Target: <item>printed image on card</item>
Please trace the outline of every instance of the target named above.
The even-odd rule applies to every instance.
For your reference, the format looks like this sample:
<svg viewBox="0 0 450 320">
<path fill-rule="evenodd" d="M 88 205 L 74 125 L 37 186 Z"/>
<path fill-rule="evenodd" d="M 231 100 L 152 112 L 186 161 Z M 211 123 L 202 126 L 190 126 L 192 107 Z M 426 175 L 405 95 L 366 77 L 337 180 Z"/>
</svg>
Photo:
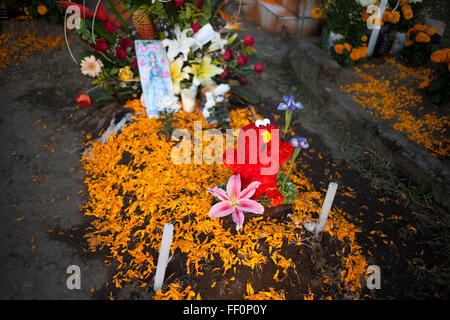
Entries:
<svg viewBox="0 0 450 320">
<path fill-rule="evenodd" d="M 162 99 L 166 97 L 170 97 L 174 95 L 172 82 L 166 52 L 158 40 L 135 40 L 135 45 L 136 53 L 144 100 L 148 118 L 157 117 L 160 110 L 159 106 Z"/>
</svg>

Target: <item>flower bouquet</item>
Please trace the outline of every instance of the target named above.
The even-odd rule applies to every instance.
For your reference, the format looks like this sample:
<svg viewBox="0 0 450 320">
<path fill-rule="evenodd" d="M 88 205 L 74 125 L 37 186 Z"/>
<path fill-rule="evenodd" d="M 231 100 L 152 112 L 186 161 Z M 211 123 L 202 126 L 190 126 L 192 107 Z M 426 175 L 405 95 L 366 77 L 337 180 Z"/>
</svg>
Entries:
<svg viewBox="0 0 450 320">
<path fill-rule="evenodd" d="M 225 166 L 233 171 L 233 175 L 229 180 L 227 184 L 219 185 L 219 188 L 210 188 L 208 191 L 221 201 L 213 206 L 210 211 L 210 217 L 215 218 L 221 217 L 231 214 L 237 230 L 241 229 L 244 219 L 243 211 L 252 214 L 263 214 L 272 217 L 279 217 L 291 209 L 297 197 L 296 185 L 288 178 L 295 161 L 301 150 L 310 147 L 304 137 L 293 138 L 288 141 L 281 138 L 279 129 L 267 119 L 258 119 L 254 122 L 242 128 L 239 133 L 237 148 L 228 148 L 223 155 L 223 162 Z M 290 95 L 283 98 L 284 102 L 279 104 L 278 109 L 285 111 L 285 126 L 282 134 L 285 139 L 294 111 L 303 108 L 302 104 L 294 101 L 294 96 Z M 290 159 L 289 171 L 284 175 L 280 173 L 280 167 Z"/>
<path fill-rule="evenodd" d="M 423 86 L 426 90 L 426 92 L 431 98 L 432 102 L 438 105 L 442 104 L 446 102 L 450 101 L 450 92 L 449 88 L 450 78 L 450 51 L 449 47 L 444 49 L 436 50 L 431 54 L 430 59 L 434 66 L 434 70 L 431 77 L 431 81 L 429 81 Z"/>
<path fill-rule="evenodd" d="M 432 39 L 437 37 L 435 28 L 432 28 L 425 25 L 417 24 L 408 30 L 406 34 L 407 38 L 404 42 L 404 47 L 400 54 L 403 59 L 408 63 L 413 66 L 418 66 L 423 65 L 428 62 L 431 54 L 433 50 L 433 43 Z"/>
<path fill-rule="evenodd" d="M 205 112 L 206 116 L 211 115 L 216 104 L 222 103 L 231 87 L 244 85 L 249 77 L 263 70 L 263 66 L 255 56 L 254 41 L 253 36 L 246 36 L 240 41 L 234 31 L 241 28 L 236 12 L 230 17 L 225 10 L 226 1 L 200 0 L 149 1 L 133 0 L 109 0 L 115 19 L 108 15 L 100 1 L 94 11 L 72 2 L 58 2 L 65 8 L 75 5 L 81 10 L 81 16 L 75 20 L 75 29 L 83 40 L 89 44 L 89 50 L 73 56 L 80 65 L 82 73 L 92 78 L 94 87 L 84 94 L 91 96 L 93 104 L 114 100 L 123 100 L 140 97 L 142 91 L 134 40 L 158 40 L 166 51 L 175 96 L 181 98 L 185 112 L 192 112 L 201 93 L 205 87 L 213 88 L 226 84 L 218 89 L 219 93 L 214 99 L 204 96 L 202 100 L 207 107 Z M 129 15 L 133 23 L 128 24 L 124 18 Z M 122 10 L 128 14 L 119 14 Z"/>
</svg>

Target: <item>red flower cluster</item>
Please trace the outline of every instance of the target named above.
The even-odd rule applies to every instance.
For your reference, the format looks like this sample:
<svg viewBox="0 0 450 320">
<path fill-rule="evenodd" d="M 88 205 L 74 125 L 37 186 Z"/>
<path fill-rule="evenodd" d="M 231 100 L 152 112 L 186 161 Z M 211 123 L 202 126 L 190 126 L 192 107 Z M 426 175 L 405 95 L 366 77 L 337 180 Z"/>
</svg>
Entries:
<svg viewBox="0 0 450 320">
<path fill-rule="evenodd" d="M 271 141 L 265 142 L 263 137 L 268 135 L 264 132 L 272 132 L 272 138 L 274 130 L 278 130 L 274 124 L 269 124 L 268 126 L 256 127 L 255 122 L 241 129 L 238 139 L 238 150 L 234 149 L 227 149 L 223 155 L 223 163 L 236 174 L 240 175 L 243 189 L 256 180 L 262 183 L 261 184 L 251 199 L 258 200 L 264 193 L 271 201 L 271 206 L 274 207 L 283 203 L 284 198 L 278 189 L 276 178 L 280 166 L 291 157 L 294 147 L 287 141 L 281 142 L 278 135 L 278 150 L 272 150 L 272 145 Z M 274 169 L 274 174 L 265 175 L 263 169 L 269 169 L 273 163 L 261 160 L 263 151 L 261 150 L 266 150 L 268 159 L 278 159 L 278 164 Z M 252 144 L 248 142 L 247 133 L 250 130 L 254 130 L 257 137 L 257 143 L 258 151 L 251 150 Z M 244 164 L 238 164 L 238 154 L 243 154 Z M 254 162 L 251 156 L 256 154 L 256 163 L 252 163 Z M 232 159 L 231 163 L 228 161 Z"/>
</svg>

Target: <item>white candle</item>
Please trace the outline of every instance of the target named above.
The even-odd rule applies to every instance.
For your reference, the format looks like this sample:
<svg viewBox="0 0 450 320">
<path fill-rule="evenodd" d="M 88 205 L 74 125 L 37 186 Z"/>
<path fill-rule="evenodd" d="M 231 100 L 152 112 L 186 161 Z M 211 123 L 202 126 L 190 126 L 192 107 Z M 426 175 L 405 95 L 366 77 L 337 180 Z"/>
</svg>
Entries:
<svg viewBox="0 0 450 320">
<path fill-rule="evenodd" d="M 370 16 L 367 22 L 367 24 L 368 28 L 372 30 L 368 45 L 368 50 L 367 57 L 368 57 L 372 56 L 375 46 L 377 42 L 381 26 L 381 25 L 377 24 L 376 22 L 375 26 L 372 21 L 374 15 L 375 16 L 377 17 L 377 22 L 381 22 L 385 10 L 387 6 L 387 0 L 382 0 L 380 1 L 380 5 L 379 7 L 375 5 L 369 6 L 367 12 L 369 13 L 373 13 L 371 17 Z M 370 7 L 375 8 L 376 12 L 374 13 L 373 9 Z"/>
<path fill-rule="evenodd" d="M 333 182 L 330 182 L 322 207 L 319 219 L 319 222 L 315 229 L 315 233 L 314 238 L 317 240 L 324 229 L 330 210 L 337 190 L 338 184 Z"/>
<path fill-rule="evenodd" d="M 158 291 L 162 286 L 164 279 L 165 272 L 169 259 L 170 248 L 172 243 L 173 229 L 174 228 L 172 224 L 165 224 L 164 227 L 163 233 L 160 250 L 158 260 L 157 268 L 154 281 L 154 292 Z"/>
<path fill-rule="evenodd" d="M 197 91 L 197 87 L 193 86 L 191 88 L 187 89 L 182 89 L 181 92 L 181 97 L 183 106 L 183 110 L 189 113 L 193 112 L 195 108 L 195 104 Z"/>
</svg>

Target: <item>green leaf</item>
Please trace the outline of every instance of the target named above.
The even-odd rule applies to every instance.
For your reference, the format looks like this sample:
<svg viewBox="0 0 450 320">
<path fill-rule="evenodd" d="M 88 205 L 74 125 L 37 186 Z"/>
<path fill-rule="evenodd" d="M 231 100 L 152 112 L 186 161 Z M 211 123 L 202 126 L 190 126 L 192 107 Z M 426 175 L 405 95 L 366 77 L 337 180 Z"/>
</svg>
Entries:
<svg viewBox="0 0 450 320">
<path fill-rule="evenodd" d="M 115 98 L 110 94 L 103 89 L 101 88 L 100 88 L 90 92 L 89 95 L 92 99 L 93 100 L 93 104 L 107 103 L 108 102 L 115 101 Z"/>
<path fill-rule="evenodd" d="M 242 87 L 236 86 L 231 89 L 231 92 L 237 95 L 246 101 L 250 104 L 257 104 L 260 102 L 260 98 L 251 93 Z"/>
</svg>

